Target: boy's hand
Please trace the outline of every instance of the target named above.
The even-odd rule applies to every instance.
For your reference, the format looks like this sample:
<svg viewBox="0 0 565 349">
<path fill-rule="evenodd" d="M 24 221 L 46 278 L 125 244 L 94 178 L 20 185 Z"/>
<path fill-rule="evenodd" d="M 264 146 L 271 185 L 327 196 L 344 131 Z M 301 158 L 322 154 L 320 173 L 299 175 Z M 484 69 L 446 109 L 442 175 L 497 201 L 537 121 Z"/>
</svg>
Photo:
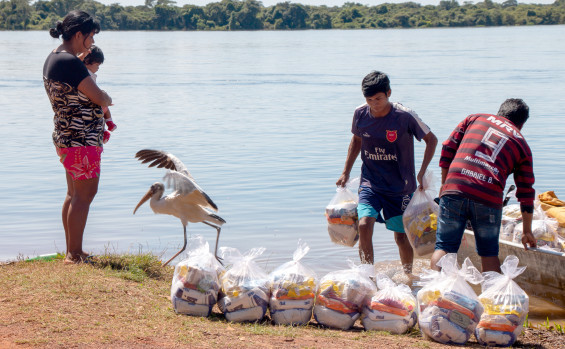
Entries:
<svg viewBox="0 0 565 349">
<path fill-rule="evenodd" d="M 340 187 L 345 187 L 346 184 L 349 179 L 349 175 L 347 174 L 342 174 L 338 180 L 337 179 L 336 185 Z"/>
<path fill-rule="evenodd" d="M 537 246 L 537 241 L 531 232 L 524 232 L 522 238 L 522 243 L 524 246 L 525 250 L 528 250 L 528 244 L 530 248 L 536 248 Z"/>
</svg>

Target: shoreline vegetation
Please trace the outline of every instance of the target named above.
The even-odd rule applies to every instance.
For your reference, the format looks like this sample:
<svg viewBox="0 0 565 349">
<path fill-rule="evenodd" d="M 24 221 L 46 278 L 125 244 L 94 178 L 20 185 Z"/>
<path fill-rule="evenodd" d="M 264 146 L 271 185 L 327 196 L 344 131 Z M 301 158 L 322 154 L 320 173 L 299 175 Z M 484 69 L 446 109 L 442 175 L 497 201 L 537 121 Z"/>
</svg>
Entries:
<svg viewBox="0 0 565 349">
<path fill-rule="evenodd" d="M 208 348 L 398 348 L 444 348 L 448 346 L 422 338 L 417 328 L 404 335 L 395 335 L 385 332 L 364 331 L 359 322 L 349 332 L 322 328 L 313 319 L 308 326 L 273 326 L 268 318 L 258 323 L 246 324 L 228 323 L 216 306 L 209 319 L 175 314 L 169 298 L 173 268 L 162 268 L 159 258 L 151 254 L 140 253 L 129 255 L 106 254 L 99 256 L 91 264 L 68 265 L 63 263 L 61 255 L 52 260 L 18 261 L 0 264 L 0 348 L 26 348 L 30 347 L 57 348 L 77 347 L 86 348 L 162 348 L 183 347 Z M 515 348 L 556 348 L 563 344 L 565 335 L 556 328 L 529 324 L 515 344 Z M 482 348 L 472 336 L 465 348 Z"/>
<path fill-rule="evenodd" d="M 189 5 L 177 6 L 174 0 L 145 0 L 145 5 L 137 6 L 105 5 L 93 0 L 0 0 L 0 30 L 47 30 L 64 17 L 72 9 L 82 9 L 95 16 L 100 22 L 102 30 L 161 30 L 166 31 L 181 30 L 185 31 L 204 30 L 208 31 L 263 30 L 349 29 L 425 28 L 438 27 L 470 27 L 548 25 L 565 24 L 565 0 L 557 0 L 552 4 L 522 4 L 515 0 L 506 0 L 500 4 L 487 0 L 476 3 L 465 1 L 461 4 L 456 0 L 441 0 L 437 6 L 429 5 L 424 6 L 415 2 L 387 3 L 371 6 L 353 2 L 348 2 L 341 6 L 311 6 L 287 1 L 266 7 L 258 0 L 225 0 L 210 3 L 204 6 Z"/>
</svg>

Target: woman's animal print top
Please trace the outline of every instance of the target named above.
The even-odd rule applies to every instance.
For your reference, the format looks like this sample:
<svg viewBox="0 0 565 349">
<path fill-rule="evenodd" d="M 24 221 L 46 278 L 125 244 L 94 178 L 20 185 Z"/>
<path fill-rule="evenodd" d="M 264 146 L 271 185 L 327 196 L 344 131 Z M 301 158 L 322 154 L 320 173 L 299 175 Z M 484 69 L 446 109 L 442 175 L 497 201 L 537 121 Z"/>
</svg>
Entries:
<svg viewBox="0 0 565 349">
<path fill-rule="evenodd" d="M 89 77 L 88 70 L 80 59 L 73 55 L 64 51 L 62 52 L 52 52 L 46 59 L 43 70 L 43 78 L 46 91 L 54 111 L 54 124 L 53 141 L 56 147 L 63 148 L 86 146 L 102 146 L 102 140 L 104 125 L 103 112 L 101 107 L 93 102 L 85 95 L 78 90 L 78 86 L 83 79 Z"/>
</svg>

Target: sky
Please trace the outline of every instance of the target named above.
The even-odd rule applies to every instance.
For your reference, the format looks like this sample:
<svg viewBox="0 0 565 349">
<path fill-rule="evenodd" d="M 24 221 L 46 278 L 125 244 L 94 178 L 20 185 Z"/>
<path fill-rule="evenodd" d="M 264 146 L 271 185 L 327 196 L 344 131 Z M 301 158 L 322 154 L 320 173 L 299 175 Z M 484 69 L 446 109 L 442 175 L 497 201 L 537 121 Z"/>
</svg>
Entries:
<svg viewBox="0 0 565 349">
<path fill-rule="evenodd" d="M 408 0 L 374 0 L 370 1 L 364 0 L 351 1 L 343 0 L 299 0 L 289 2 L 318 6 L 322 5 L 333 6 L 340 6 L 347 2 L 353 2 L 368 5 L 377 5 L 383 3 L 401 3 L 410 1 Z M 145 4 L 145 0 L 95 0 L 106 5 L 109 5 L 114 3 L 118 3 L 123 6 L 136 6 Z M 190 4 L 202 6 L 212 2 L 218 2 L 221 0 L 176 0 L 176 6 L 182 6 L 186 4 Z M 519 3 L 551 4 L 556 0 L 518 0 Z M 440 0 L 413 0 L 411 1 L 425 5 L 438 5 Z M 260 0 L 264 6 L 271 6 L 285 1 L 286 0 Z M 505 0 L 494 0 L 494 2 L 502 2 Z M 466 0 L 459 0 L 458 2 L 461 4 Z M 479 1 L 471 1 L 474 2 L 481 2 Z"/>
</svg>

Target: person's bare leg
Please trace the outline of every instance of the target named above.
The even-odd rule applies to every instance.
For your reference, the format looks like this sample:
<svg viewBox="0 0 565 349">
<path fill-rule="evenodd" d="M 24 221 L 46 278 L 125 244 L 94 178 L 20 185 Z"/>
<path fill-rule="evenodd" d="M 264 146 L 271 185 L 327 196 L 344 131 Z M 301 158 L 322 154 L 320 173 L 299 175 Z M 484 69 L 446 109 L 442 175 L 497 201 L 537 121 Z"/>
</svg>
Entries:
<svg viewBox="0 0 565 349">
<path fill-rule="evenodd" d="M 373 248 L 372 239 L 373 234 L 373 230 L 376 219 L 372 217 L 362 217 L 359 222 L 359 252 L 361 263 L 368 264 L 374 264 Z"/>
<path fill-rule="evenodd" d="M 99 180 L 99 178 L 92 178 L 92 179 L 73 181 L 74 191 L 69 207 L 67 220 L 69 235 L 68 254 L 66 259 L 75 262 L 80 261 L 80 259 L 86 255 L 82 250 L 83 235 L 89 211 L 89 207 L 97 192 Z"/>
<path fill-rule="evenodd" d="M 69 250 L 69 236 L 68 223 L 67 221 L 68 217 L 68 213 L 74 190 L 73 186 L 73 182 L 72 178 L 68 172 L 66 172 L 67 190 L 66 196 L 62 208 L 62 220 L 65 233 L 66 245 L 66 250 L 65 254 L 68 254 Z"/>
<path fill-rule="evenodd" d="M 442 250 L 436 249 L 433 253 L 430 262 L 430 268 L 433 270 L 439 271 L 442 269 L 441 268 L 437 266 L 438 261 L 444 256 L 448 253 L 447 252 Z"/>
<path fill-rule="evenodd" d="M 500 273 L 501 273 L 500 264 L 500 262 L 497 256 L 494 256 L 490 257 L 481 257 L 482 267 L 482 272 L 493 271 Z"/>
<path fill-rule="evenodd" d="M 413 260 L 414 256 L 412 247 L 405 233 L 394 232 L 395 241 L 398 247 L 399 251 L 400 258 L 405 275 L 406 274 L 412 274 Z"/>
</svg>

